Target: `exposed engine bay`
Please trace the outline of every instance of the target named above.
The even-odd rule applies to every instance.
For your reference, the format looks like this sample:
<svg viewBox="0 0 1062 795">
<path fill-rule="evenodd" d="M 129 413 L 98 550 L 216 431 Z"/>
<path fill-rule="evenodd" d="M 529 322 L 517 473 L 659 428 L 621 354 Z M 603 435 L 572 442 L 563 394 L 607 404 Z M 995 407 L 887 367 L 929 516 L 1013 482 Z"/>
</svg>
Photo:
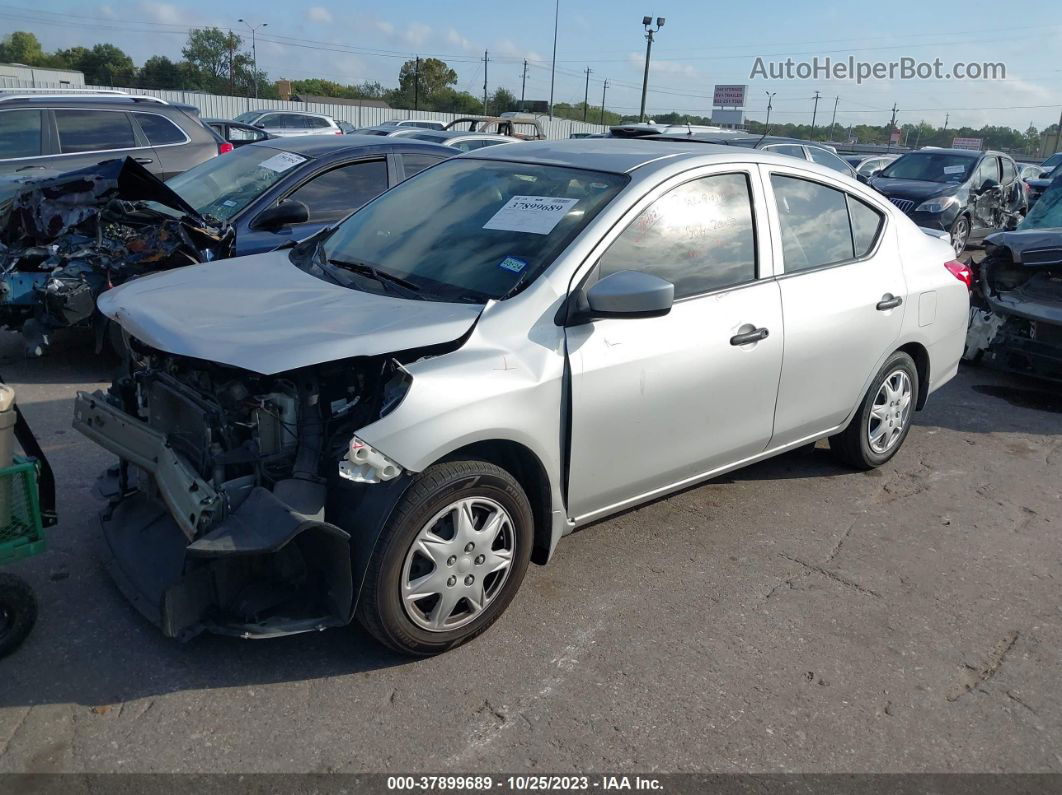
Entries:
<svg viewBox="0 0 1062 795">
<path fill-rule="evenodd" d="M 0 213 L 0 325 L 23 332 L 28 353 L 41 356 L 47 347 L 51 330 L 74 326 L 95 326 L 99 346 L 107 323 L 96 311 L 96 299 L 104 290 L 145 274 L 230 256 L 235 234 L 225 223 L 202 216 L 142 166 L 129 157 L 57 175 L 21 175 L 13 187 L 17 192 Z"/>
<path fill-rule="evenodd" d="M 100 491 L 111 501 L 102 521 L 114 576 L 133 602 L 170 636 L 186 638 L 204 629 L 256 638 L 347 624 L 352 608 L 354 559 L 362 552 L 351 543 L 351 534 L 373 526 L 372 511 L 360 503 L 365 495 L 391 493 L 375 484 L 399 479 L 400 467 L 356 440 L 355 430 L 390 412 L 402 399 L 411 379 L 397 360 L 386 356 L 343 360 L 268 376 L 206 361 L 163 353 L 129 338 L 128 371 L 105 393 L 77 396 L 74 426 L 119 456 L 120 463 L 101 480 Z"/>
<path fill-rule="evenodd" d="M 971 319 L 964 358 L 981 359 L 987 364 L 1009 370 L 1052 379 L 1062 379 L 1062 230 L 1030 229 L 992 234 L 985 241 L 986 256 L 979 268 L 979 284 L 971 298 Z"/>
</svg>

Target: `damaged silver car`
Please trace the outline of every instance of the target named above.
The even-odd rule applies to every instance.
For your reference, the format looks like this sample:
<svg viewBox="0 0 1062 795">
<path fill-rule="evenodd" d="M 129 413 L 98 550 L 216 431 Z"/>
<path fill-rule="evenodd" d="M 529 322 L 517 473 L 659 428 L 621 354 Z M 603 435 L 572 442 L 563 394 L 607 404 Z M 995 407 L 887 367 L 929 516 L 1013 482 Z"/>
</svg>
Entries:
<svg viewBox="0 0 1062 795">
<path fill-rule="evenodd" d="M 993 233 L 985 239 L 985 257 L 977 268 L 979 277 L 972 301 L 970 322 L 964 356 L 968 359 L 1006 370 L 1062 382 L 1062 177 L 1057 177 L 1016 230 Z"/>
<path fill-rule="evenodd" d="M 887 200 L 853 180 L 808 162 L 754 150 L 681 143 L 582 140 L 493 147 L 439 163 L 378 197 L 333 229 L 291 248 L 144 277 L 102 295 L 99 308 L 125 330 L 129 369 L 105 392 L 78 394 L 73 425 L 120 459 L 100 482 L 109 502 L 102 519 L 110 568 L 135 605 L 170 637 L 188 638 L 203 630 L 262 638 L 359 622 L 391 648 L 422 655 L 442 652 L 484 631 L 510 604 L 530 561 L 546 563 L 562 536 L 589 522 L 826 436 L 838 458 L 861 469 L 881 465 L 897 453 L 928 396 L 956 374 L 968 315 L 968 293 L 947 243 L 923 234 Z"/>
</svg>

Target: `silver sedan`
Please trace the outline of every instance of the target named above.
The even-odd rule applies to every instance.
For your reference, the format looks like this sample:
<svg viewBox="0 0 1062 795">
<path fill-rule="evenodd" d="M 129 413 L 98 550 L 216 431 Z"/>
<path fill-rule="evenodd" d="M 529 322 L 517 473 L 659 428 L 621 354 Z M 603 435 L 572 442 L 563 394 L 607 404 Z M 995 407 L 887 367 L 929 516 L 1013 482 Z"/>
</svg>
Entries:
<svg viewBox="0 0 1062 795">
<path fill-rule="evenodd" d="M 877 192 L 816 164 L 750 149 L 636 140 L 580 140 L 491 147 L 428 167 L 322 234 L 294 247 L 138 279 L 104 294 L 99 307 L 126 332 L 131 372 L 107 395 L 79 395 L 74 425 L 127 462 L 103 527 L 121 577 L 151 592 L 137 603 L 170 635 L 184 637 L 204 629 L 257 638 L 340 625 L 357 618 L 382 642 L 407 653 L 432 655 L 486 630 L 513 599 L 529 562 L 546 563 L 562 537 L 581 525 L 825 437 L 841 463 L 866 470 L 896 456 L 927 398 L 955 375 L 964 345 L 970 275 L 945 241 L 923 232 Z"/>
</svg>

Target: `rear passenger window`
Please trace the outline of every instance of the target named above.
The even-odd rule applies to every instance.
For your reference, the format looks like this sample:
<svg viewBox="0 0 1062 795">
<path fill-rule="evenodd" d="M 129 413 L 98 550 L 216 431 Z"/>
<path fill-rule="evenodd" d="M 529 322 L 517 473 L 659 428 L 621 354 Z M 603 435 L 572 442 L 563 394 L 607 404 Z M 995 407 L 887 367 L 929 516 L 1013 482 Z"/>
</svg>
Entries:
<svg viewBox="0 0 1062 795">
<path fill-rule="evenodd" d="M 67 153 L 102 151 L 135 148 L 136 144 L 130 120 L 125 112 L 66 109 L 58 109 L 54 111 L 58 129 L 61 151 Z"/>
<path fill-rule="evenodd" d="M 785 272 L 790 273 L 854 259 L 852 232 L 844 192 L 817 183 L 786 176 L 772 175 L 771 179 L 779 215 Z"/>
<path fill-rule="evenodd" d="M 755 236 L 748 178 L 743 174 L 726 174 L 700 178 L 675 188 L 656 201 L 639 215 L 610 246 L 598 263 L 600 277 L 626 270 L 642 271 L 662 278 L 674 284 L 676 299 L 690 296 L 751 281 L 756 278 Z"/>
<path fill-rule="evenodd" d="M 41 155 L 41 140 L 42 112 L 38 110 L 11 110 L 0 112 L 0 158 L 32 157 Z"/>
<path fill-rule="evenodd" d="M 812 161 L 831 169 L 849 175 L 852 173 L 852 168 L 839 157 L 828 151 L 817 147 L 808 147 Z"/>
<path fill-rule="evenodd" d="M 137 113 L 136 117 L 150 144 L 155 145 L 164 145 L 184 143 L 188 138 L 183 131 L 168 119 L 157 114 L 143 113 Z"/>
<path fill-rule="evenodd" d="M 847 195 L 856 258 L 866 256 L 872 250 L 875 244 L 884 219 L 882 214 L 868 205 L 850 195 Z"/>
<path fill-rule="evenodd" d="M 407 178 L 432 165 L 439 162 L 443 159 L 437 155 L 432 155 L 416 153 L 402 153 L 401 158 L 404 166 L 405 176 Z"/>
</svg>

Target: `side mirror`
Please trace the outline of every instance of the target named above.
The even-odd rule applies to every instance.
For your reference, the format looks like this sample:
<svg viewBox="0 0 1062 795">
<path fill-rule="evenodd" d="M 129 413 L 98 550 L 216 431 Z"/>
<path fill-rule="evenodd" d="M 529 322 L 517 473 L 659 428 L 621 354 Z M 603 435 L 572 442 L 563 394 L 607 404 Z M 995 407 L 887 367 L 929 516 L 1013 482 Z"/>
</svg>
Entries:
<svg viewBox="0 0 1062 795">
<path fill-rule="evenodd" d="M 1000 183 L 994 179 L 988 178 L 981 185 L 979 189 L 979 193 L 985 193 L 989 191 L 1000 187 Z"/>
<path fill-rule="evenodd" d="M 674 285 L 656 276 L 636 271 L 622 271 L 606 276 L 596 283 L 586 292 L 586 302 L 590 318 L 634 318 L 663 316 L 671 310 L 674 298 Z"/>
<path fill-rule="evenodd" d="M 275 230 L 285 226 L 303 223 L 309 221 L 309 210 L 306 204 L 297 200 L 288 199 L 261 212 L 253 221 L 252 227 L 270 230 Z"/>
<path fill-rule="evenodd" d="M 873 178 L 881 175 L 885 168 L 879 168 L 870 172 L 869 177 Z"/>
<path fill-rule="evenodd" d="M 264 121 L 254 122 L 253 126 L 260 129 L 265 129 L 265 125 Z"/>
</svg>

